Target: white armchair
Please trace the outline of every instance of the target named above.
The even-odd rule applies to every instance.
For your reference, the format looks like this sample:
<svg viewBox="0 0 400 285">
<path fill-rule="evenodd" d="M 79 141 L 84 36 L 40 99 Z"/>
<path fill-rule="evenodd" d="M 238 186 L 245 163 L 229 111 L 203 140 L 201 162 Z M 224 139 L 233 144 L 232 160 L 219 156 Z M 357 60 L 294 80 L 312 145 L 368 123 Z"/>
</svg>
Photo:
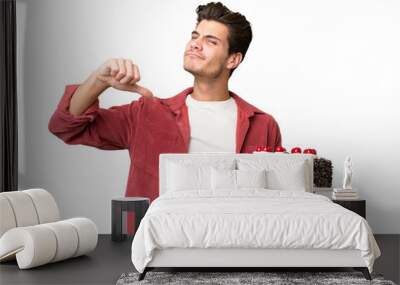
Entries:
<svg viewBox="0 0 400 285">
<path fill-rule="evenodd" d="M 16 259 L 20 269 L 26 269 L 83 255 L 95 249 L 98 239 L 98 231 L 96 225 L 89 219 L 81 217 L 61 220 L 58 207 L 52 195 L 47 191 L 40 188 L 18 191 L 4 192 L 0 193 L 0 262 L 12 260 Z"/>
</svg>

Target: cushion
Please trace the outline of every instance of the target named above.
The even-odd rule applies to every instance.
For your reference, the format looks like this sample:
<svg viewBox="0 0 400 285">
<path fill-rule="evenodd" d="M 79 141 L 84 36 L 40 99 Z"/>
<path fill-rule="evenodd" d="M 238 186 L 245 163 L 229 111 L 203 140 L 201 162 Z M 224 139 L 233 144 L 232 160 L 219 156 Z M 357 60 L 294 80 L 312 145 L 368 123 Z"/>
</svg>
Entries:
<svg viewBox="0 0 400 285">
<path fill-rule="evenodd" d="M 211 189 L 214 190 L 223 189 L 230 190 L 234 190 L 237 188 L 236 184 L 236 170 L 228 169 L 217 169 L 213 167 L 211 169 Z"/>
<path fill-rule="evenodd" d="M 32 189 L 23 190 L 22 192 L 29 195 L 33 202 L 38 218 L 39 224 L 47 223 L 52 222 L 58 221 L 61 219 L 58 207 L 56 202 L 53 196 L 49 192 L 44 189 L 40 188 L 30 188 Z"/>
<path fill-rule="evenodd" d="M 20 269 L 26 269 L 82 255 L 91 251 L 96 247 L 98 239 L 98 231 L 96 225 L 90 220 L 86 218 L 74 218 L 51 223 L 23 227 L 19 227 L 8 230 L 0 239 L 0 261 L 4 261 L 11 260 L 16 258 Z"/>
<path fill-rule="evenodd" d="M 307 180 L 306 182 L 307 165 L 305 161 L 299 161 L 295 162 L 288 167 L 276 168 L 272 169 L 267 172 L 267 188 L 275 190 L 286 190 L 303 191 L 307 191 Z"/>
<path fill-rule="evenodd" d="M 235 169 L 235 160 L 218 160 L 214 161 L 200 160 L 189 160 L 181 159 L 183 160 L 169 161 L 166 167 L 167 171 L 166 184 L 166 190 L 169 191 L 200 190 L 211 190 L 211 168 L 220 169 Z"/>
<path fill-rule="evenodd" d="M 240 170 L 236 170 L 237 178 L 237 186 L 239 189 L 242 188 L 267 188 L 267 173 L 266 169 L 248 170 L 242 170 L 238 169 Z"/>
<path fill-rule="evenodd" d="M 211 168 L 211 189 L 214 190 L 224 189 L 225 190 L 239 190 L 242 188 L 266 188 L 267 185 L 266 180 L 266 169 L 246 170 L 241 170 L 219 169 Z"/>
<path fill-rule="evenodd" d="M 239 170 L 257 170 L 266 169 L 266 176 L 267 186 L 266 188 L 275 190 L 304 191 L 312 192 L 313 186 L 312 171 L 313 159 L 314 155 L 302 155 L 280 154 L 272 154 L 266 155 L 255 155 L 255 157 L 249 158 L 242 157 L 237 159 L 237 165 Z"/>
<path fill-rule="evenodd" d="M 98 233 L 96 225 L 90 220 L 86 218 L 76 218 L 60 221 L 59 209 L 53 196 L 47 190 L 40 188 L 18 191 L 13 191 L 0 193 L 0 262 L 12 260 L 16 259 L 20 269 L 27 269 L 81 255 L 93 250 L 96 246 Z"/>
<path fill-rule="evenodd" d="M 1 219 L 0 226 L 0 237 L 6 232 L 10 229 L 11 229 L 17 226 L 16 223 L 15 216 L 11 205 L 9 201 L 4 195 L 0 195 L 0 215 Z"/>
<path fill-rule="evenodd" d="M 2 197 L 6 198 L 14 212 L 16 224 L 18 226 L 29 226 L 38 224 L 39 222 L 38 216 L 36 212 L 35 206 L 32 200 L 29 195 L 28 195 L 22 191 L 13 191 L 9 192 L 5 192 L 1 193 Z"/>
<path fill-rule="evenodd" d="M 168 170 L 169 174 L 167 182 L 168 182 L 167 187 L 168 191 L 180 191 L 198 189 L 205 189 L 210 188 L 210 181 L 209 176 L 210 168 L 205 166 L 198 167 L 196 166 L 186 166 L 179 164 L 171 163 Z"/>
<path fill-rule="evenodd" d="M 0 224 L 0 237 L 8 230 L 15 227 L 30 226 L 43 223 L 54 222 L 60 220 L 60 216 L 58 207 L 51 193 L 41 188 L 33 188 L 28 190 L 4 192 L 0 193 L 0 215 L 3 221 Z"/>
</svg>

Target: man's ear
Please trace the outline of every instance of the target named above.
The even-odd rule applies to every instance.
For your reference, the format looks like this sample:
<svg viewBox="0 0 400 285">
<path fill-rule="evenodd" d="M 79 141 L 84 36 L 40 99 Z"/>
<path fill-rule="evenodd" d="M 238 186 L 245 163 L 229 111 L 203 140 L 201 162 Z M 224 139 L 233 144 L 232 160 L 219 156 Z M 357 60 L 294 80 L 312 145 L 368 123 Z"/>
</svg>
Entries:
<svg viewBox="0 0 400 285">
<path fill-rule="evenodd" d="M 243 58 L 242 53 L 238 52 L 231 54 L 228 58 L 227 64 L 227 68 L 230 69 L 235 69 L 241 62 Z"/>
</svg>

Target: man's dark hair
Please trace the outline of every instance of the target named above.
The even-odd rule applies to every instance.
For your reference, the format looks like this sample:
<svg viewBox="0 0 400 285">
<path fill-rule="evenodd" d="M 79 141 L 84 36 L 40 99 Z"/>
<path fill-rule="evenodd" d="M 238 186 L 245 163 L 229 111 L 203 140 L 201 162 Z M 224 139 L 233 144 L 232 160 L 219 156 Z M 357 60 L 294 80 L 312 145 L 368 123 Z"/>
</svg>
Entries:
<svg viewBox="0 0 400 285">
<path fill-rule="evenodd" d="M 242 60 L 243 60 L 247 51 L 249 46 L 252 39 L 252 32 L 251 25 L 243 15 L 237 12 L 233 12 L 230 10 L 220 2 L 211 2 L 205 5 L 199 5 L 196 10 L 197 16 L 197 25 L 203 20 L 213 20 L 221 23 L 227 26 L 229 31 L 228 38 L 229 47 L 228 54 L 230 55 L 239 51 L 242 55 Z M 233 68 L 230 72 L 230 77 L 234 70 Z"/>
</svg>

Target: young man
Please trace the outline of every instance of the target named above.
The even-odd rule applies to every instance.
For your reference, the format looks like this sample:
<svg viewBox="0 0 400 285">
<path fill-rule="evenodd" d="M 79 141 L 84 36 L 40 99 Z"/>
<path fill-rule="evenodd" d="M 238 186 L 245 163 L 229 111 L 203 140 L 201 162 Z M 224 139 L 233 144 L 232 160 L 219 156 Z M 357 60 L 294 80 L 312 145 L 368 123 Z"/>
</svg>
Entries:
<svg viewBox="0 0 400 285">
<path fill-rule="evenodd" d="M 80 85 L 67 85 L 63 96 L 49 122 L 48 130 L 68 144 L 81 144 L 107 150 L 128 149 L 131 157 L 131 163 L 125 196 L 147 196 L 151 201 L 158 197 L 158 165 L 160 153 L 181 153 L 211 151 L 221 152 L 250 153 L 254 151 L 257 145 L 267 145 L 272 147 L 281 146 L 281 136 L 278 124 L 272 116 L 256 108 L 228 89 L 228 81 L 232 73 L 242 62 L 252 38 L 251 25 L 242 14 L 232 12 L 222 4 L 213 2 L 206 5 L 200 5 L 196 11 L 198 16 L 196 26 L 186 47 L 184 55 L 184 69 L 194 75 L 194 84 L 173 97 L 163 99 L 155 97 L 150 90 L 136 84 L 140 79 L 139 68 L 129 59 L 110 59 L 103 64 Z M 104 109 L 99 107 L 99 95 L 109 87 L 121 90 L 139 93 L 142 97 L 128 104 Z"/>
</svg>

